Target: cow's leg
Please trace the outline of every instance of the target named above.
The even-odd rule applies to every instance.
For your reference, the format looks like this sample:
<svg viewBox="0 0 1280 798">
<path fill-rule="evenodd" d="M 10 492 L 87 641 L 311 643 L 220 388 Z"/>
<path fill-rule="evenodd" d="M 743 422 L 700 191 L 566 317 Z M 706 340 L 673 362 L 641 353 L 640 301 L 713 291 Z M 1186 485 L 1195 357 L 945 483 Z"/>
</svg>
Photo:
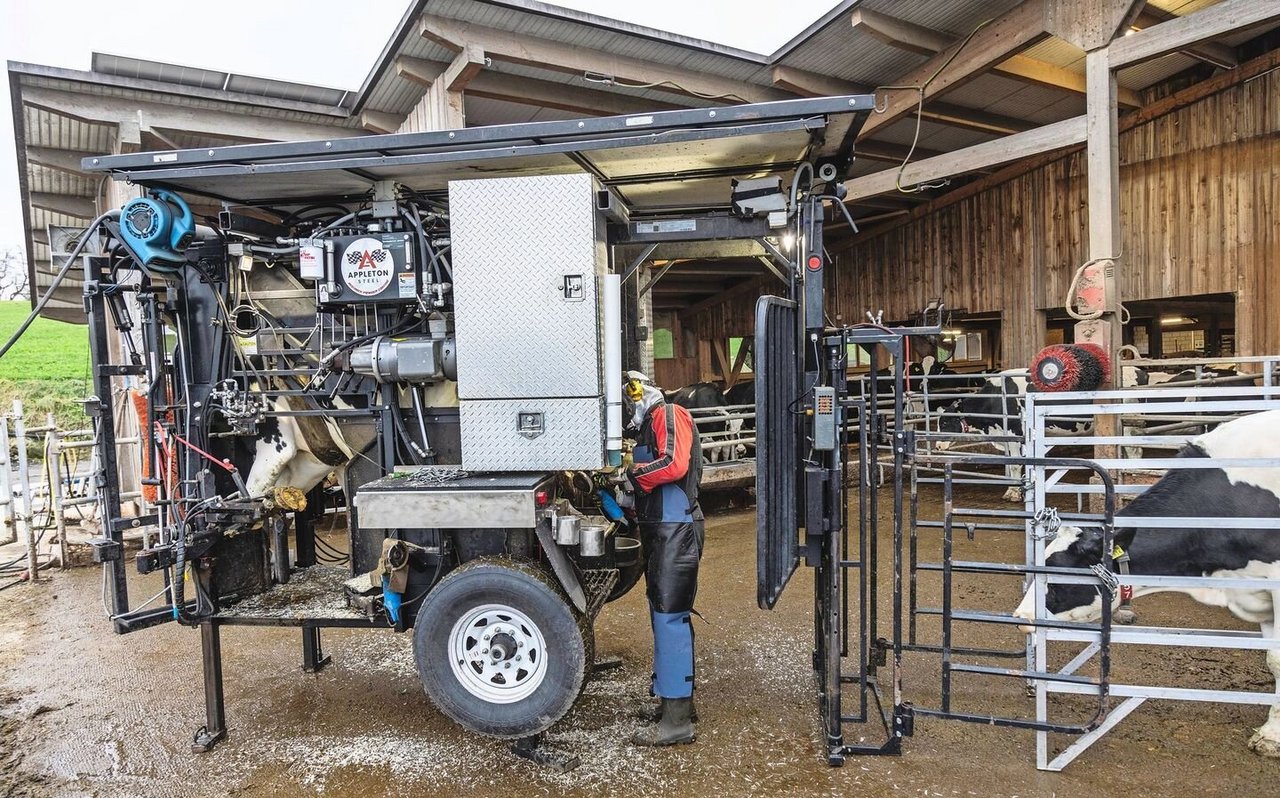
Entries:
<svg viewBox="0 0 1280 798">
<path fill-rule="evenodd" d="M 1016 483 L 1009 486 L 1003 496 L 1004 500 L 1019 503 L 1024 502 L 1024 492 L 1021 484 L 1022 480 L 1023 469 L 1022 465 L 1007 465 L 1005 469 L 1007 479 L 1012 480 Z M 1007 457 L 1020 457 L 1022 453 L 1022 447 L 1020 443 L 1012 442 L 1005 442 L 999 446 Z"/>
<path fill-rule="evenodd" d="M 1268 667 L 1276 681 L 1277 702 L 1270 708 L 1267 721 L 1257 729 L 1249 742 L 1249 747 L 1262 756 L 1280 758 L 1280 648 L 1271 648 L 1266 653 L 1266 660 Z M 1260 624 L 1262 635 L 1280 645 L 1280 637 L 1277 637 L 1278 624 L 1274 621 Z M 1280 591 L 1272 591 L 1273 613 L 1280 612 Z"/>
<path fill-rule="evenodd" d="M 1128 459 L 1141 459 L 1143 455 L 1143 448 L 1138 445 L 1121 445 L 1122 456 Z M 1122 435 L 1126 437 L 1143 434 L 1142 428 L 1131 425 L 1124 425 L 1122 429 Z"/>
</svg>

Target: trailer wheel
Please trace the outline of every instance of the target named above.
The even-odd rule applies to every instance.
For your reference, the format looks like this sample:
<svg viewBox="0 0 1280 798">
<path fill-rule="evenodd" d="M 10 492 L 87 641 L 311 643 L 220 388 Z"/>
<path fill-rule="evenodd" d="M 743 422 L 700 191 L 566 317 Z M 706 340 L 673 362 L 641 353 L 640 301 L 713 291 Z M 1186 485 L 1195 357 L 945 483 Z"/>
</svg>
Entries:
<svg viewBox="0 0 1280 798">
<path fill-rule="evenodd" d="M 518 738 L 545 731 L 568 712 L 586 682 L 593 643 L 589 620 L 578 618 L 566 597 L 552 578 L 533 564 L 497 557 L 481 557 L 461 565 L 441 581 L 424 599 L 414 627 L 415 661 L 425 692 L 443 713 L 470 731 L 499 738 Z"/>
</svg>

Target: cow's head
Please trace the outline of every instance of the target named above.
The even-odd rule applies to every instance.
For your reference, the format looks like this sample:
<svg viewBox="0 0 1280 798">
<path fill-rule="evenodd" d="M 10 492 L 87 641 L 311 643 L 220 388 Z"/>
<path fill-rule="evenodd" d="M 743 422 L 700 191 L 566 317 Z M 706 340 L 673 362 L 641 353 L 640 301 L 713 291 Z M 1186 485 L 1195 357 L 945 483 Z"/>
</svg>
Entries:
<svg viewBox="0 0 1280 798">
<path fill-rule="evenodd" d="M 1045 548 L 1045 562 L 1047 566 L 1084 569 L 1103 562 L 1103 531 L 1096 527 L 1082 528 L 1074 526 L 1063 526 Z M 1090 623 L 1102 617 L 1102 598 L 1098 587 L 1081 584 L 1061 584 L 1049 583 L 1046 589 L 1045 607 L 1051 618 L 1067 622 Z M 1031 623 L 1035 621 L 1034 587 L 1027 590 L 1013 615 Z M 1025 632 L 1033 630 L 1032 624 L 1018 627 Z M 1113 599 L 1113 609 L 1120 604 L 1118 593 Z"/>
</svg>

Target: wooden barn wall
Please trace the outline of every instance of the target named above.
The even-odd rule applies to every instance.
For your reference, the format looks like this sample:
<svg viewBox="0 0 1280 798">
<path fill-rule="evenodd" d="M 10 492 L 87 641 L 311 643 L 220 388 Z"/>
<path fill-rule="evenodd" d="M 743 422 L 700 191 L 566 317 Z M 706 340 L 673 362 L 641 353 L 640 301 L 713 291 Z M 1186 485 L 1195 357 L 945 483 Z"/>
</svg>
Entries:
<svg viewBox="0 0 1280 798">
<path fill-rule="evenodd" d="M 1280 303 L 1280 72 L 1271 71 L 1120 134 L 1122 250 L 1119 271 L 1122 297 L 1132 300 L 1222 292 L 1237 294 L 1237 344 L 1239 354 L 1280 354 L 1280 327 L 1275 310 Z M 1043 309 L 1060 308 L 1075 269 L 1087 258 L 1086 160 L 1081 150 L 904 225 L 871 234 L 832 256 L 834 268 L 828 268 L 828 314 L 850 323 L 864 318 L 865 310 L 884 310 L 886 319 L 905 319 L 939 296 L 950 308 L 1002 313 L 1000 349 L 1003 367 L 1026 364 L 1044 342 Z M 751 334 L 755 297 L 736 297 L 694 319 L 700 339 Z"/>
</svg>

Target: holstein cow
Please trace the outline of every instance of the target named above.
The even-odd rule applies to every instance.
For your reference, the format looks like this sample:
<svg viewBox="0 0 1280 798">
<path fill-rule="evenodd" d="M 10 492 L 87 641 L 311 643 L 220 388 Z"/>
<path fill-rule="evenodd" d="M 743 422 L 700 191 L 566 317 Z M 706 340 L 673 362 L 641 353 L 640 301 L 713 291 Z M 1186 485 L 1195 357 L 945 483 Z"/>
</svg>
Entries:
<svg viewBox="0 0 1280 798">
<path fill-rule="evenodd" d="M 329 416 L 301 416 L 279 415 L 269 417 L 259 423 L 259 434 L 255 442 L 254 460 L 245 482 L 251 498 L 266 496 L 276 487 L 291 487 L 307 492 L 319 484 L 329 473 L 341 470 L 372 444 L 376 434 L 374 424 L 362 420 L 344 419 L 340 428 L 337 419 Z M 276 398 L 272 408 L 278 413 L 320 408 L 317 403 L 295 396 Z M 338 400 L 336 406 L 346 408 L 346 404 Z"/>
<path fill-rule="evenodd" d="M 704 436 L 703 452 L 706 462 L 713 463 L 733 459 L 738 446 L 712 446 L 713 443 L 738 437 L 742 424 L 742 419 L 705 421 L 704 419 L 730 415 L 723 408 L 727 406 L 727 402 L 720 388 L 713 383 L 703 382 L 681 388 L 667 395 L 667 401 L 693 411 L 700 411 L 692 414 L 700 435 Z"/>
<path fill-rule="evenodd" d="M 1280 580 L 1280 521 L 1274 529 L 1231 528 L 1229 518 L 1280 518 L 1280 468 L 1214 467 L 1171 471 L 1116 514 L 1125 517 L 1187 517 L 1213 519 L 1196 528 L 1117 527 L 1113 542 L 1129 555 L 1129 573 L 1137 575 L 1200 576 Z M 1280 607 L 1280 582 L 1274 589 L 1170 588 L 1141 587 L 1134 590 L 1135 597 L 1163 591 L 1184 592 L 1205 605 L 1225 607 L 1240 619 L 1260 625 L 1262 636 L 1277 644 L 1267 652 L 1266 663 L 1277 681 L 1277 701 L 1248 744 L 1256 753 L 1280 758 L 1280 639 L 1277 635 Z M 1280 410 L 1270 410 L 1231 421 L 1189 441 L 1177 456 L 1183 458 L 1280 458 Z M 1045 548 L 1047 566 L 1085 568 L 1104 562 L 1115 566 L 1109 551 L 1104 561 L 1101 529 L 1063 526 Z M 1048 585 L 1045 607 L 1054 619 L 1085 623 L 1101 618 L 1101 593 L 1090 585 Z M 1013 615 L 1027 621 L 1035 621 L 1034 595 L 1030 589 Z M 1119 595 L 1112 597 L 1113 605 L 1119 605 Z"/>
<path fill-rule="evenodd" d="M 955 401 L 945 408 L 939 419 L 939 432 L 952 434 L 963 433 L 1018 438 L 1010 441 L 992 441 L 992 445 L 999 449 L 1005 457 L 1019 457 L 1023 456 L 1023 424 L 1024 398 L 1028 390 L 1036 391 L 1034 384 L 1029 386 L 1025 369 L 1005 370 L 987 380 L 979 392 Z M 1078 421 L 1048 421 L 1046 434 L 1067 435 L 1085 435 L 1091 427 L 1091 419 L 1082 419 Z M 1003 496 L 1007 501 L 1023 502 L 1023 490 L 1020 483 L 1023 469 L 1018 465 L 1005 466 L 1006 477 L 1019 483 L 1009 486 Z M 944 450 L 955 444 L 941 440 L 936 448 Z"/>
<path fill-rule="evenodd" d="M 735 385 L 724 392 L 725 399 L 728 406 L 748 406 L 746 412 L 754 414 L 756 396 L 754 379 L 739 380 Z M 756 420 L 753 414 L 750 418 L 739 419 L 740 425 L 739 429 L 743 437 L 750 438 L 755 437 Z M 745 444 L 739 447 L 743 456 L 754 457 L 756 448 L 754 444 Z"/>
</svg>

